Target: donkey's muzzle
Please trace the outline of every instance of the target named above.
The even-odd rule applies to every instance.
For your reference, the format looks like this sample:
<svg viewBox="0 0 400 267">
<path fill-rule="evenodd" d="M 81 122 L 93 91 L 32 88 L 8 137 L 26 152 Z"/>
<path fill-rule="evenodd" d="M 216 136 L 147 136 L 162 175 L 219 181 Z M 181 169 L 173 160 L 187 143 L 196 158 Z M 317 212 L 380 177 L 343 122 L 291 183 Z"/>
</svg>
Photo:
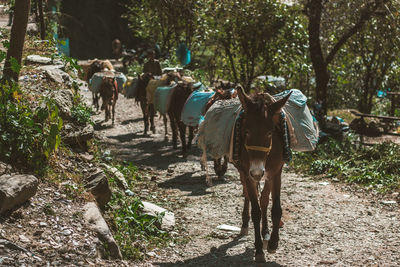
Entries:
<svg viewBox="0 0 400 267">
<path fill-rule="evenodd" d="M 258 181 L 262 180 L 261 179 L 264 175 L 264 171 L 262 170 L 252 170 L 254 171 L 250 171 L 250 175 L 254 180 Z"/>
</svg>

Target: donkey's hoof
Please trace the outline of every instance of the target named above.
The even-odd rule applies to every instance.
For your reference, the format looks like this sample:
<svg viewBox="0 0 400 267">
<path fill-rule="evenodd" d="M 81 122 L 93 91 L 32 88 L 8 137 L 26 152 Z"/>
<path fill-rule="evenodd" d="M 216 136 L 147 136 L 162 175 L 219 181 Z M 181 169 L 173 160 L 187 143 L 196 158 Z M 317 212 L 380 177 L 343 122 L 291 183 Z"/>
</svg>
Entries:
<svg viewBox="0 0 400 267">
<path fill-rule="evenodd" d="M 206 183 L 208 187 L 212 187 L 213 186 L 212 179 L 208 177 L 206 179 Z"/>
<path fill-rule="evenodd" d="M 265 257 L 263 253 L 259 254 L 256 254 L 255 257 L 255 261 L 258 263 L 264 263 L 266 262 Z"/>
<path fill-rule="evenodd" d="M 240 234 L 238 235 L 243 236 L 249 235 L 248 234 L 248 228 L 241 228 Z"/>
<path fill-rule="evenodd" d="M 267 249 L 268 253 L 272 254 L 275 253 L 278 247 L 278 242 L 270 242 L 272 241 L 268 242 L 267 247 Z"/>
</svg>

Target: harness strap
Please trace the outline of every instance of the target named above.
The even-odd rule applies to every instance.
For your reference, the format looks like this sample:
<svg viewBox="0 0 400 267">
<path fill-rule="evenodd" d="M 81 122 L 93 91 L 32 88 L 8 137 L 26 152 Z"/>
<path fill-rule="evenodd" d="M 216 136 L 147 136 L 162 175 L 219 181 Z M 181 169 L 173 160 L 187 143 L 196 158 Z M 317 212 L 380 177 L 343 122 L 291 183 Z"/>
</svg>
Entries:
<svg viewBox="0 0 400 267">
<path fill-rule="evenodd" d="M 269 153 L 272 147 L 272 141 L 271 139 L 271 143 L 270 147 L 253 146 L 251 146 L 245 145 L 245 147 L 247 151 L 251 150 L 255 151 L 259 151 L 267 153 Z"/>
</svg>

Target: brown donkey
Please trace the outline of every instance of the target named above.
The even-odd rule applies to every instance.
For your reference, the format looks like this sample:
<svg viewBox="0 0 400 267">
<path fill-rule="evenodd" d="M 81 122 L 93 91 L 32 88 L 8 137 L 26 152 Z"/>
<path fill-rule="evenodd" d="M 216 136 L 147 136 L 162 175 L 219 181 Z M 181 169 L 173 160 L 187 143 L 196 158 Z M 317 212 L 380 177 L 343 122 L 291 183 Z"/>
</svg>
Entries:
<svg viewBox="0 0 400 267">
<path fill-rule="evenodd" d="M 242 216 L 242 234 L 247 234 L 250 215 L 249 214 L 249 203 L 251 203 L 251 217 L 254 225 L 255 237 L 255 260 L 258 262 L 265 262 L 263 247 L 263 243 L 269 253 L 274 253 L 278 247 L 279 233 L 279 227 L 282 214 L 282 210 L 280 201 L 281 181 L 282 168 L 284 163 L 283 156 L 283 129 L 280 129 L 279 122 L 282 108 L 291 94 L 280 100 L 276 101 L 268 94 L 257 94 L 253 96 L 249 96 L 245 94 L 242 88 L 238 88 L 238 94 L 244 111 L 243 116 L 242 126 L 239 133 L 240 137 L 239 159 L 233 163 L 239 172 L 245 198 Z M 271 213 L 272 221 L 272 232 L 270 236 L 267 221 L 267 209 L 270 192 L 272 196 L 272 209 Z M 265 183 L 259 199 L 258 192 L 259 182 L 265 177 Z M 260 232 L 260 222 L 262 219 L 262 227 Z"/>
<path fill-rule="evenodd" d="M 101 86 L 99 90 L 99 93 L 102 99 L 102 105 L 101 110 L 105 110 L 105 122 L 107 122 L 110 118 L 111 120 L 111 112 L 112 110 L 112 125 L 114 125 L 115 109 L 116 102 L 118 98 L 118 90 L 117 83 L 115 79 L 116 78 L 108 77 L 103 77 Z M 111 106 L 111 110 L 110 109 Z"/>
</svg>

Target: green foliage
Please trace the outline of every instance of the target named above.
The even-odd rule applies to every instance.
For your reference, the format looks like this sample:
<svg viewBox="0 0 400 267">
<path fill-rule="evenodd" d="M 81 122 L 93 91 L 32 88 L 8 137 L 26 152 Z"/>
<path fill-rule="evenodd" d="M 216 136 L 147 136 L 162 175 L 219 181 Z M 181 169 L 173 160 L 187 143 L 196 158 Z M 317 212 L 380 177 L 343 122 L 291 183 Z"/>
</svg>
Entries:
<svg viewBox="0 0 400 267">
<path fill-rule="evenodd" d="M 89 124 L 94 125 L 94 123 L 91 118 L 91 116 L 93 113 L 93 112 L 92 108 L 81 102 L 79 102 L 79 103 L 73 106 L 71 110 L 71 113 L 72 117 L 78 124 L 85 125 Z"/>
<path fill-rule="evenodd" d="M 340 142 L 332 139 L 325 143 L 318 145 L 317 149 L 310 153 L 304 153 L 298 152 L 294 153 L 293 161 L 291 165 L 295 170 L 304 172 L 313 175 L 322 175 L 328 177 L 337 178 L 347 182 L 361 184 L 378 190 L 382 192 L 388 192 L 396 190 L 400 190 L 400 145 L 388 142 L 375 145 L 371 147 L 356 145 L 352 136 L 351 136 Z"/>
<path fill-rule="evenodd" d="M 131 259 L 142 259 L 143 255 L 143 252 L 156 246 L 165 243 L 169 238 L 168 233 L 159 229 L 163 215 L 165 214 L 160 214 L 157 216 L 152 216 L 141 212 L 143 205 L 141 201 L 137 198 L 127 197 L 119 192 L 113 194 L 112 199 L 109 204 L 111 208 L 110 215 L 113 221 L 115 231 L 114 236 L 119 245 L 124 258 Z"/>
<path fill-rule="evenodd" d="M 26 100 L 21 97 L 21 92 L 18 86 L 14 83 L 10 84 L 1 84 L 0 97 L 0 159 L 23 169 L 34 170 L 37 172 L 43 171 L 49 157 L 51 153 L 59 147 L 61 140 L 60 133 L 63 123 L 58 113 L 58 108 L 53 100 L 47 98 L 43 98 L 36 109 L 34 110 L 29 106 Z"/>
</svg>

